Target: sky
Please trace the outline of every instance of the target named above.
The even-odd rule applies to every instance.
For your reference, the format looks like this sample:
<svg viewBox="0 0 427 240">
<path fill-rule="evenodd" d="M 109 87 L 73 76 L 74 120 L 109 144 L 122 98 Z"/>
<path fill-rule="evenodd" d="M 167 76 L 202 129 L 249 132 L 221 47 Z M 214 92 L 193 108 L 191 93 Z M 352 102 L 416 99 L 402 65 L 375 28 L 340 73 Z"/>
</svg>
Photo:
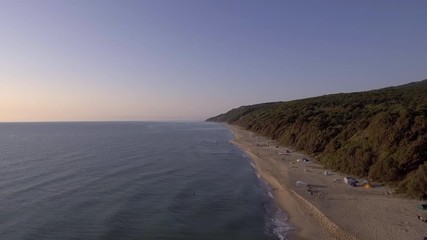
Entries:
<svg viewBox="0 0 427 240">
<path fill-rule="evenodd" d="M 114 1 L 102 0 L 0 0 L 0 122 L 54 121 L 199 121 L 243 105 L 275 101 L 284 101 L 342 92 L 362 91 L 403 84 L 427 79 L 427 1 L 360 0 L 356 1 L 305 0 L 301 1 L 201 0 L 118 0 Z"/>
</svg>

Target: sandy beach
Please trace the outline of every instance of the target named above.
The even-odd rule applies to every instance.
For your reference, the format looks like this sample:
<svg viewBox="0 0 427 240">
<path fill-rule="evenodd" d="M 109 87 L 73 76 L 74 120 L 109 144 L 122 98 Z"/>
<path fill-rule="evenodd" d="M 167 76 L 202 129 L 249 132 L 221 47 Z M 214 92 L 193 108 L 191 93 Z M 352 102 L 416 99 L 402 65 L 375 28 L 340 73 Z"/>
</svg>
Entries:
<svg viewBox="0 0 427 240">
<path fill-rule="evenodd" d="M 254 161 L 258 175 L 272 187 L 278 205 L 289 214 L 289 220 L 296 230 L 288 237 L 292 239 L 343 239 L 380 240 L 384 239 L 393 240 L 422 240 L 427 238 L 427 224 L 417 218 L 421 215 L 426 215 L 427 211 L 418 210 L 417 207 L 422 201 L 406 199 L 393 195 L 393 190 L 387 187 L 373 184 L 374 188 L 354 187 L 344 183 L 343 179 L 346 175 L 326 169 L 314 159 L 307 155 L 297 152 L 290 148 L 279 146 L 273 141 L 232 125 L 226 125 L 234 134 L 233 143 L 237 145 Z M 309 162 L 299 161 L 304 158 L 308 158 Z"/>
</svg>

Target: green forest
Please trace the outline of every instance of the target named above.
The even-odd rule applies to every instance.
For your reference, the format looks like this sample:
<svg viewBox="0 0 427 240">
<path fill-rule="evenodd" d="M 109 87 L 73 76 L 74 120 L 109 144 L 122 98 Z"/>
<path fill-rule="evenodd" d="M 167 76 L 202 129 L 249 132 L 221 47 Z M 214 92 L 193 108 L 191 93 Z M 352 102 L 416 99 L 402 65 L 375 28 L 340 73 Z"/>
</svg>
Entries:
<svg viewBox="0 0 427 240">
<path fill-rule="evenodd" d="M 328 168 L 361 177 L 368 177 L 374 180 L 396 187 L 396 191 L 410 197 L 419 199 L 427 197 L 427 89 L 427 79 L 422 81 L 398 86 L 363 92 L 347 93 L 342 93 L 284 102 L 273 102 L 240 107 L 233 109 L 226 113 L 207 119 L 207 121 L 225 122 L 237 125 L 249 130 L 276 140 L 282 145 L 291 146 L 300 151 L 304 151 L 317 159 Z"/>
</svg>

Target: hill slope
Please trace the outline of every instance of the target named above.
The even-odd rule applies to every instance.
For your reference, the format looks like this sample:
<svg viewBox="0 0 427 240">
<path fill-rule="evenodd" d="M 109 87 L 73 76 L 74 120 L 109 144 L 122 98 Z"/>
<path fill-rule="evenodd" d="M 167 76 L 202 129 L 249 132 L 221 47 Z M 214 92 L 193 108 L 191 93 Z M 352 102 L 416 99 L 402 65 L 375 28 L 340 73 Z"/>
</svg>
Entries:
<svg viewBox="0 0 427 240">
<path fill-rule="evenodd" d="M 332 169 L 360 176 L 368 176 L 375 180 L 398 186 L 398 191 L 417 198 L 427 197 L 427 189 L 427 80 L 398 86 L 364 92 L 335 94 L 285 102 L 267 103 L 240 107 L 223 114 L 207 119 L 207 121 L 216 121 L 239 125 L 247 129 L 272 138 L 284 145 L 289 145 L 316 156 L 319 161 Z"/>
</svg>

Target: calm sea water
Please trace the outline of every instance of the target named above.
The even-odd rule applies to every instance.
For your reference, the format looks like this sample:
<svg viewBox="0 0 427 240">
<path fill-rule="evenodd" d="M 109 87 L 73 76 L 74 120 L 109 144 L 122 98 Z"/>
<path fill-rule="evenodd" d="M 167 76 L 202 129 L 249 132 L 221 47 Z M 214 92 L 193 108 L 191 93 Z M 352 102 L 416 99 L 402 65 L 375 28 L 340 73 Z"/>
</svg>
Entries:
<svg viewBox="0 0 427 240">
<path fill-rule="evenodd" d="M 285 215 L 275 206 L 268 189 L 255 174 L 250 162 L 238 148 L 228 142 L 233 136 L 222 124 L 208 123 L 192 123 L 113 122 L 105 123 L 0 123 L 0 239 L 44 239 L 185 239 L 285 239 L 288 228 Z"/>
</svg>

